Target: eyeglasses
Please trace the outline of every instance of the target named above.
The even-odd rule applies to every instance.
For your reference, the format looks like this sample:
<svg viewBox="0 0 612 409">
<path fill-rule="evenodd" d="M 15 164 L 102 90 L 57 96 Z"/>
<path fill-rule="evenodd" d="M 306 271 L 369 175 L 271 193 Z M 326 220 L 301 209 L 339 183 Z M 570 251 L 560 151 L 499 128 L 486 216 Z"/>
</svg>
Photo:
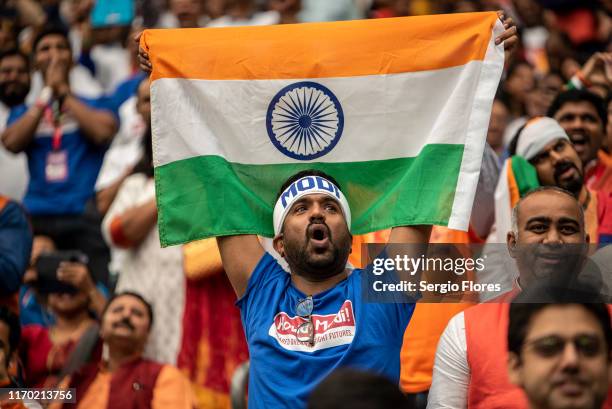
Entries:
<svg viewBox="0 0 612 409">
<path fill-rule="evenodd" d="M 296 307 L 296 313 L 299 317 L 307 319 L 307 322 L 302 323 L 297 329 L 296 333 L 296 337 L 298 341 L 303 342 L 307 342 L 310 347 L 314 346 L 315 333 L 314 328 L 314 324 L 312 319 L 313 305 L 313 301 L 312 296 L 308 296 L 308 297 L 299 301 Z"/>
<path fill-rule="evenodd" d="M 596 336 L 590 335 L 579 335 L 573 338 L 568 339 L 558 336 L 552 335 L 526 342 L 524 346 L 530 348 L 538 355 L 544 358 L 549 358 L 558 357 L 565 349 L 567 342 L 573 343 L 575 350 L 584 357 L 594 357 L 598 355 L 602 352 L 603 344 L 601 339 Z"/>
</svg>

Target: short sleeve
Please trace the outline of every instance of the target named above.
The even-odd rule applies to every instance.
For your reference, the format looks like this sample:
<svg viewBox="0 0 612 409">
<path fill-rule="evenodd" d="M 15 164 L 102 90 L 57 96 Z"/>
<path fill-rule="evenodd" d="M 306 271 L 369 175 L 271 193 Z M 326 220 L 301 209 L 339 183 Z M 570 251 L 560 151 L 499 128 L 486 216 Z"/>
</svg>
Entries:
<svg viewBox="0 0 612 409">
<path fill-rule="evenodd" d="M 109 98 L 107 95 L 102 97 L 93 99 L 84 98 L 80 98 L 83 103 L 94 109 L 106 111 L 112 114 L 114 118 L 117 123 L 117 130 L 120 126 L 120 119 L 118 109 L 118 107 L 112 98 Z"/>
<path fill-rule="evenodd" d="M 13 108 L 10 112 L 7 120 L 6 125 L 8 127 L 10 126 L 20 118 L 27 112 L 27 106 L 24 104 L 18 106 Z"/>
<path fill-rule="evenodd" d="M 465 324 L 464 313 L 462 311 L 451 319 L 440 339 L 436 353 L 431 387 L 428 399 L 427 409 L 461 409 L 467 407 L 467 395 L 470 376 L 470 371 L 467 359 L 467 346 L 465 332 Z"/>
<path fill-rule="evenodd" d="M 240 299 L 236 301 L 236 305 L 240 308 L 243 322 L 247 336 L 249 337 L 250 327 L 256 318 L 259 311 L 264 311 L 269 309 L 271 301 L 278 297 L 284 288 L 282 284 L 289 280 L 289 275 L 267 251 L 262 257 L 250 276 L 246 290 L 244 294 Z"/>
</svg>

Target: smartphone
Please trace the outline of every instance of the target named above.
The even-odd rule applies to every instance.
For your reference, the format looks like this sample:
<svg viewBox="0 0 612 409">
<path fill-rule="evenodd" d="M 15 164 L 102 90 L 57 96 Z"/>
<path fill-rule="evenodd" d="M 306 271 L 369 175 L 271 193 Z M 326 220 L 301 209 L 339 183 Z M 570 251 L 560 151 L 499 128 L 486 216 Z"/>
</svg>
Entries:
<svg viewBox="0 0 612 409">
<path fill-rule="evenodd" d="M 42 294 L 54 293 L 74 293 L 78 291 L 75 287 L 57 279 L 57 271 L 61 262 L 78 262 L 88 265 L 88 257 L 83 252 L 76 250 L 69 250 L 67 251 L 59 251 L 48 253 L 44 253 L 39 256 L 36 262 L 36 266 L 38 277 L 35 286 Z"/>
<path fill-rule="evenodd" d="M 131 25 L 134 18 L 134 0 L 97 0 L 95 5 L 91 13 L 91 23 L 93 28 L 100 28 L 112 26 L 127 26 Z"/>
</svg>

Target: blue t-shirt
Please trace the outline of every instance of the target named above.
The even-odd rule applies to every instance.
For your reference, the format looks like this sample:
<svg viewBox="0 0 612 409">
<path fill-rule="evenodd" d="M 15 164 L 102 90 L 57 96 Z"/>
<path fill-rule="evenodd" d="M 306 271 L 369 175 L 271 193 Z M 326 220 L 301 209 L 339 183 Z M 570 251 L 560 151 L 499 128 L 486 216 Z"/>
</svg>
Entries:
<svg viewBox="0 0 612 409">
<path fill-rule="evenodd" d="M 0 300 L 4 297 L 10 297 L 19 290 L 24 274 L 30 261 L 30 255 L 32 247 L 33 234 L 25 211 L 16 202 L 10 201 L 2 209 L 0 206 Z"/>
<path fill-rule="evenodd" d="M 66 177 L 62 180 L 48 181 L 46 174 L 46 166 L 49 154 L 52 150 L 53 126 L 44 115 L 37 129 L 34 138 L 25 151 L 27 155 L 30 179 L 23 204 L 32 215 L 59 215 L 82 214 L 86 203 L 94 194 L 94 186 L 108 145 L 96 145 L 88 140 L 81 132 L 75 119 L 66 114 L 62 126 L 62 134 L 60 151 L 65 153 L 67 167 Z M 80 100 L 92 108 L 101 109 L 107 109 L 117 117 L 113 107 L 108 98 L 82 99 Z M 28 108 L 25 104 L 11 109 L 7 125 L 10 125 L 26 113 Z"/>
<path fill-rule="evenodd" d="M 265 253 L 250 277 L 246 293 L 238 302 L 249 348 L 250 358 L 249 387 L 249 409 L 293 408 L 297 409 L 306 407 L 307 398 L 316 385 L 336 368 L 347 367 L 366 369 L 385 376 L 399 384 L 400 364 L 400 352 L 404 333 L 414 310 L 414 304 L 382 303 L 365 303 L 362 296 L 362 280 L 363 270 L 355 269 L 349 277 L 330 289 L 313 297 L 314 306 L 312 314 L 315 327 L 315 342 L 313 347 L 298 341 L 295 334 L 298 326 L 307 320 L 296 315 L 296 305 L 307 296 L 293 286 L 290 275 L 280 266 L 272 256 Z"/>
</svg>

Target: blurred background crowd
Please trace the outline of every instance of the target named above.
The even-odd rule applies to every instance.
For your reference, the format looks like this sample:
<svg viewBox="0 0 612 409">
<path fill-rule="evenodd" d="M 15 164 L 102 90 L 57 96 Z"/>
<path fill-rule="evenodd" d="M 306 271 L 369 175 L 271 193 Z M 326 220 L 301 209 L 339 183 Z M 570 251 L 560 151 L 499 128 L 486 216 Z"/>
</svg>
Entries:
<svg viewBox="0 0 612 409">
<path fill-rule="evenodd" d="M 493 106 L 487 142 L 494 155 L 494 186 L 504 159 L 511 155 L 513 138 L 530 118 L 546 115 L 558 95 L 571 89 L 582 94 L 568 101 L 586 105 L 567 112 L 559 108 L 552 114 L 567 132 L 581 160 L 587 187 L 612 194 L 612 109 L 609 104 L 612 81 L 612 0 L 132 0 L 2 0 L 0 7 L 0 267 L 0 336 L 4 359 L 0 359 L 0 377 L 5 385 L 58 386 L 84 358 L 98 352 L 90 334 L 100 332 L 105 342 L 129 354 L 140 354 L 161 364 L 179 368 L 201 408 L 228 408 L 231 376 L 249 358 L 233 290 L 226 280 L 214 239 L 161 249 L 159 242 L 152 161 L 150 92 L 147 75 L 139 70 L 134 35 L 145 28 L 186 28 L 277 24 L 500 10 L 511 16 L 518 26 L 520 44 L 507 63 Z M 135 320 L 116 318 L 107 304 L 114 294 L 127 294 L 111 303 L 136 303 L 150 319 L 141 329 Z M 427 392 L 432 374 L 413 382 L 403 376 L 402 385 L 407 393 Z M 119 343 L 123 324 L 132 343 Z M 486 223 L 477 236 L 486 237 L 491 225 Z M 440 318 L 442 329 L 449 317 L 448 313 Z M 433 356 L 431 346 L 422 352 Z M 479 220 L 471 221 L 478 231 Z"/>
</svg>

